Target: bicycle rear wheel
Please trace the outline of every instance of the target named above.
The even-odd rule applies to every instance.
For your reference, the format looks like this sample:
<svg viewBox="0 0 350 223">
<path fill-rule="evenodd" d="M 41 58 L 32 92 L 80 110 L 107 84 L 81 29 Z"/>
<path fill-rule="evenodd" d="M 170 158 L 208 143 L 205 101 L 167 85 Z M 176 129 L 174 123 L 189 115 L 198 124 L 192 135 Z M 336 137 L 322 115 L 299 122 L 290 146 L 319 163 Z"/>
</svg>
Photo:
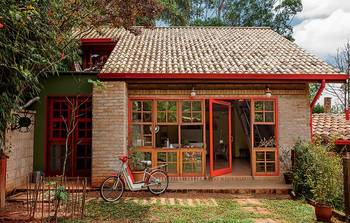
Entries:
<svg viewBox="0 0 350 223">
<path fill-rule="evenodd" d="M 152 172 L 151 172 L 149 177 L 148 180 L 148 189 L 152 194 L 159 195 L 163 193 L 167 190 L 169 182 L 168 176 L 166 172 L 162 170 L 156 170 Z"/>
<path fill-rule="evenodd" d="M 124 183 L 122 179 L 120 177 L 116 176 L 110 176 L 112 177 L 108 177 L 101 185 L 100 190 L 100 194 L 103 199 L 108 202 L 114 202 L 120 199 L 123 194 L 124 190 Z"/>
</svg>

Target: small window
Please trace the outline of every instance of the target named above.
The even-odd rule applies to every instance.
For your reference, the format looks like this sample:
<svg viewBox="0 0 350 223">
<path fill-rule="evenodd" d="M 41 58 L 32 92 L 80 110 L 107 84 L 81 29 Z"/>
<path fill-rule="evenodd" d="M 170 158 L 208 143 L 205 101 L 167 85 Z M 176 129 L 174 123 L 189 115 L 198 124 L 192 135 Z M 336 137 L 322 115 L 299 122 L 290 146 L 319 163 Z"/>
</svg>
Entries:
<svg viewBox="0 0 350 223">
<path fill-rule="evenodd" d="M 273 124 L 275 120 L 274 115 L 275 114 L 274 109 L 274 101 L 255 101 L 254 104 L 255 113 L 254 114 L 254 122 L 257 123 L 271 123 Z"/>
<path fill-rule="evenodd" d="M 256 152 L 256 172 L 259 173 L 274 173 L 276 170 L 276 160 L 275 151 L 273 151 L 265 150 L 267 151 L 261 150 L 257 151 Z"/>
<path fill-rule="evenodd" d="M 186 101 L 182 102 L 182 121 L 184 124 L 187 123 L 202 123 L 202 102 L 200 101 Z"/>
<path fill-rule="evenodd" d="M 157 164 L 158 166 L 166 164 L 165 169 L 169 174 L 177 174 L 178 164 L 177 160 L 178 154 L 177 152 L 167 152 L 163 151 L 165 152 L 157 152 Z"/>
<path fill-rule="evenodd" d="M 157 122 L 161 124 L 162 123 L 177 123 L 177 101 L 158 101 L 157 104 Z"/>
</svg>

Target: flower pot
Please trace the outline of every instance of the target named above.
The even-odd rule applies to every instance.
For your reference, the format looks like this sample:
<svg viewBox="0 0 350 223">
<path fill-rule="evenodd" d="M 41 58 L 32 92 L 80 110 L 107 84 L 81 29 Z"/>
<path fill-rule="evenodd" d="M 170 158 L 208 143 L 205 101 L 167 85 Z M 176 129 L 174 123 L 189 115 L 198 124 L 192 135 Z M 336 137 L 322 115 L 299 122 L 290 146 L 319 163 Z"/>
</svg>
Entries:
<svg viewBox="0 0 350 223">
<path fill-rule="evenodd" d="M 132 174 L 133 172 L 134 180 L 135 182 L 142 181 L 143 176 L 144 172 L 145 171 L 133 171 Z"/>
<path fill-rule="evenodd" d="M 286 185 L 287 184 L 292 184 L 293 180 L 293 173 L 291 172 L 287 172 L 283 173 Z"/>
<path fill-rule="evenodd" d="M 332 217 L 332 207 L 331 207 L 327 205 L 319 204 L 315 204 L 315 212 L 317 220 L 318 221 L 330 222 L 330 221 Z"/>
</svg>

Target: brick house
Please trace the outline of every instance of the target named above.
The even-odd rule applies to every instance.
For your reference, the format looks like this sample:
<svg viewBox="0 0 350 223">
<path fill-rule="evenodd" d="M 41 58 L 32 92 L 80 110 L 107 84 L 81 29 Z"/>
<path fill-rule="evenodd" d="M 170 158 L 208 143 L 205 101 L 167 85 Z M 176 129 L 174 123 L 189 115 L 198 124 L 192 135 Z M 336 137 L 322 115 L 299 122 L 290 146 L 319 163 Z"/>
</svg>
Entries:
<svg viewBox="0 0 350 223">
<path fill-rule="evenodd" d="M 102 34 L 95 32 L 87 33 L 81 40 L 83 52 L 83 68 L 92 66 L 96 53 L 104 65 L 99 64 L 102 69 L 98 72 L 76 72 L 66 73 L 43 81 L 44 89 L 41 93 L 41 102 L 36 105 L 37 116 L 35 134 L 34 169 L 43 171 L 48 175 L 59 174 L 63 151 L 64 128 L 60 117 L 68 116 L 70 110 L 65 101 L 67 96 L 76 102 L 84 101 L 84 105 L 80 109 L 83 115 L 79 117 L 77 130 L 71 140 L 72 151 L 68 171 L 71 176 L 77 175 L 91 177 L 92 186 L 98 186 L 102 179 L 113 172 L 116 168 L 118 154 L 126 154 L 128 146 L 136 147 L 154 166 L 166 163 L 169 175 L 175 177 L 217 177 L 222 175 L 271 177 L 280 175 L 279 152 L 281 148 L 290 149 L 298 138 L 309 140 L 311 135 L 311 110 L 319 96 L 319 92 L 310 105 L 308 83 L 321 83 L 321 87 L 330 82 L 344 82 L 348 76 L 339 73 L 330 66 L 268 28 L 202 27 L 169 27 L 143 30 L 141 34 L 136 36 L 122 29 L 103 28 Z M 87 79 L 99 79 L 104 86 L 93 86 L 87 83 Z"/>
</svg>

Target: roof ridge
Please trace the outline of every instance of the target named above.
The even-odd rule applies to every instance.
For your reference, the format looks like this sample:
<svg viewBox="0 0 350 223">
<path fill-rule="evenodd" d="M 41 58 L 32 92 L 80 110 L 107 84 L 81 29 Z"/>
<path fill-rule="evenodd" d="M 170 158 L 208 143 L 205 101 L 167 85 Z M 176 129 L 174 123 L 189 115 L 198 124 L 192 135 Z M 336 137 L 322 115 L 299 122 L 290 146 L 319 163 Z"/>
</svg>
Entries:
<svg viewBox="0 0 350 223">
<path fill-rule="evenodd" d="M 208 29 L 212 28 L 229 29 L 233 29 L 231 28 L 238 29 L 271 29 L 271 27 L 265 26 L 259 26 L 261 27 L 255 26 L 161 26 L 157 27 L 153 27 L 156 29 L 171 29 L 175 28 L 190 29 Z M 134 26 L 137 27 L 144 27 L 142 26 Z"/>
</svg>

